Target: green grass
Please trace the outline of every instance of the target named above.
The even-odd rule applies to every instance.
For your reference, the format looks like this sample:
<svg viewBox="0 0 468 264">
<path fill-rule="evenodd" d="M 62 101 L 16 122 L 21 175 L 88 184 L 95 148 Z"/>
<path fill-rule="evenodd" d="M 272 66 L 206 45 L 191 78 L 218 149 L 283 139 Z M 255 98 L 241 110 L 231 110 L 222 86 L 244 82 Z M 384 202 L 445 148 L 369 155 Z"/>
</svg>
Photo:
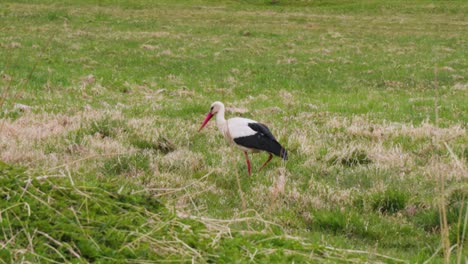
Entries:
<svg viewBox="0 0 468 264">
<path fill-rule="evenodd" d="M 466 16 L 468 5 L 463 1 L 350 1 L 280 1 L 260 0 L 224 1 L 199 0 L 185 1 L 60 1 L 3 1 L 0 7 L 0 156 L 1 164 L 0 261 L 63 262 L 81 256 L 78 262 L 151 261 L 246 262 L 398 262 L 398 258 L 412 263 L 442 262 L 438 176 L 444 176 L 444 196 L 453 263 L 458 255 L 467 260 L 466 237 L 461 241 L 467 207 L 466 197 L 468 100 L 467 95 L 468 62 Z M 262 172 L 256 171 L 268 155 L 252 155 L 253 176 L 248 178 L 242 153 L 226 144 L 212 122 L 202 132 L 196 133 L 211 103 L 218 100 L 235 109 L 227 112 L 227 117 L 242 116 L 264 122 L 290 153 L 286 164 L 275 158 Z M 17 102 L 31 108 L 17 107 Z"/>
</svg>

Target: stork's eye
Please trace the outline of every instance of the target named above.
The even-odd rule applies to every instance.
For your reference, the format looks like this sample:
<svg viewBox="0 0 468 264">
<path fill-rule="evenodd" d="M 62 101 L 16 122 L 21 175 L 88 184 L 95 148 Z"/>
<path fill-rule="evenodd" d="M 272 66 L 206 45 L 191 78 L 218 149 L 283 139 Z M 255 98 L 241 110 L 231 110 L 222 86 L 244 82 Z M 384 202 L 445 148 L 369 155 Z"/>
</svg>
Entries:
<svg viewBox="0 0 468 264">
<path fill-rule="evenodd" d="M 213 109 L 213 105 L 210 109 L 210 113 Z"/>
</svg>

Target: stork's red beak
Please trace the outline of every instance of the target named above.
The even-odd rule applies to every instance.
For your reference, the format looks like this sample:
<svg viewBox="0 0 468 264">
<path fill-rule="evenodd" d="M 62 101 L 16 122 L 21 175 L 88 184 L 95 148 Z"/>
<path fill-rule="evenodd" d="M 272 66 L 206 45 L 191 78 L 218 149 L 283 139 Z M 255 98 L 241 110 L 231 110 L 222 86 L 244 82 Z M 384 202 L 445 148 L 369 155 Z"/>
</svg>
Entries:
<svg viewBox="0 0 468 264">
<path fill-rule="evenodd" d="M 214 115 L 210 112 L 209 112 L 206 117 L 204 121 L 198 131 L 201 131 L 213 116 Z"/>
</svg>

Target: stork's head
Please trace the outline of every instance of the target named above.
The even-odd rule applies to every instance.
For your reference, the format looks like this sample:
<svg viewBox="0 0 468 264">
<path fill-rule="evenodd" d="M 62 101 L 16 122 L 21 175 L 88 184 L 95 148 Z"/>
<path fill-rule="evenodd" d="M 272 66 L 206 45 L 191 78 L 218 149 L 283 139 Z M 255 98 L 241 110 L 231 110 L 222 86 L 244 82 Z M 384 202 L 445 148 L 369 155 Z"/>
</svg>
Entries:
<svg viewBox="0 0 468 264">
<path fill-rule="evenodd" d="M 212 117 L 222 109 L 224 109 L 224 104 L 218 101 L 217 101 L 212 104 L 208 113 L 206 117 L 199 130 L 200 132 Z"/>
</svg>

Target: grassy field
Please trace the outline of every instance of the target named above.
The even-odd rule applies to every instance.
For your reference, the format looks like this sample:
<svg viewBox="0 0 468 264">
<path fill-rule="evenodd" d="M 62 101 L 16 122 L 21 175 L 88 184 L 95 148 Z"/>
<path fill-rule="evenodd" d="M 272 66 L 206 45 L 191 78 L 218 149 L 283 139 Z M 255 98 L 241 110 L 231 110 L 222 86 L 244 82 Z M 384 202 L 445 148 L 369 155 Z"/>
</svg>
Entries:
<svg viewBox="0 0 468 264">
<path fill-rule="evenodd" d="M 2 0 L 0 10 L 0 263 L 98 262 L 119 263 L 187 262 L 332 263 L 340 262 L 431 263 L 465 263 L 468 259 L 467 239 L 468 83 L 468 5 L 465 1 L 289 0 L 98 1 Z M 265 122 L 290 153 L 287 163 L 275 158 L 261 173 L 256 171 L 268 155 L 256 154 L 252 157 L 253 175 L 248 178 L 243 153 L 226 143 L 212 121 L 202 132 L 196 133 L 212 102 L 220 100 L 228 107 L 227 117 L 242 116 Z"/>
</svg>

